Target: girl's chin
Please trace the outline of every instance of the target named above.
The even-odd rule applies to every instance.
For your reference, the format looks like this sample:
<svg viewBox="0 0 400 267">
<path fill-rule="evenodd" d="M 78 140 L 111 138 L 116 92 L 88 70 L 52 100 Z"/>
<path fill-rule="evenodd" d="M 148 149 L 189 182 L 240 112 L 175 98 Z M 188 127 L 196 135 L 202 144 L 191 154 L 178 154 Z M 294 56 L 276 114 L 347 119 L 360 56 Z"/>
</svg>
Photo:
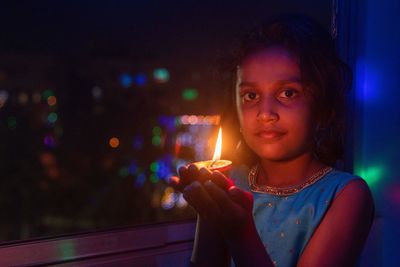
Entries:
<svg viewBox="0 0 400 267">
<path fill-rule="evenodd" d="M 280 149 L 272 150 L 271 149 L 266 151 L 265 150 L 259 151 L 261 150 L 256 151 L 256 153 L 260 158 L 262 160 L 278 162 L 288 161 L 295 158 L 300 154 L 302 153 L 292 153 L 281 148 Z"/>
</svg>

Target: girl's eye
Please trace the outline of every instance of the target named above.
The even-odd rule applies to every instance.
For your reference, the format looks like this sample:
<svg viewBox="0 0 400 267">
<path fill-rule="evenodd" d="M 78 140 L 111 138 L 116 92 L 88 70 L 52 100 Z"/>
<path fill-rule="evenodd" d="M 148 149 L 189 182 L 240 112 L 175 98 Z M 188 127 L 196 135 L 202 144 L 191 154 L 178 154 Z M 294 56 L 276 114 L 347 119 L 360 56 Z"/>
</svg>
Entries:
<svg viewBox="0 0 400 267">
<path fill-rule="evenodd" d="M 279 98 L 287 99 L 291 99 L 296 97 L 299 93 L 297 90 L 293 89 L 287 89 L 283 90 L 279 95 Z"/>
<path fill-rule="evenodd" d="M 246 102 L 257 101 L 259 99 L 259 95 L 257 93 L 253 92 L 248 92 L 242 95 L 242 97 L 243 101 Z"/>
</svg>

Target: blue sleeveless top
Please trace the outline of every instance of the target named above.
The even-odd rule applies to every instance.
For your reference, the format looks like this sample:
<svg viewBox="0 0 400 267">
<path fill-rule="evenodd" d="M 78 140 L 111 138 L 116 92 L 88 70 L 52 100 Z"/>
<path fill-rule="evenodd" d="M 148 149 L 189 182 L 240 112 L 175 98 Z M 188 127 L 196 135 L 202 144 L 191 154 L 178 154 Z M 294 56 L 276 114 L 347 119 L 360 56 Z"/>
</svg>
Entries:
<svg viewBox="0 0 400 267">
<path fill-rule="evenodd" d="M 254 199 L 253 213 L 255 224 L 261 239 L 273 263 L 278 267 L 291 267 L 296 266 L 299 257 L 305 248 L 309 240 L 337 195 L 349 182 L 360 178 L 351 174 L 333 169 L 314 183 L 291 195 L 285 196 L 279 196 L 266 193 L 252 192 Z M 249 184 L 243 179 L 233 179 L 238 187 L 249 191 Z"/>
</svg>

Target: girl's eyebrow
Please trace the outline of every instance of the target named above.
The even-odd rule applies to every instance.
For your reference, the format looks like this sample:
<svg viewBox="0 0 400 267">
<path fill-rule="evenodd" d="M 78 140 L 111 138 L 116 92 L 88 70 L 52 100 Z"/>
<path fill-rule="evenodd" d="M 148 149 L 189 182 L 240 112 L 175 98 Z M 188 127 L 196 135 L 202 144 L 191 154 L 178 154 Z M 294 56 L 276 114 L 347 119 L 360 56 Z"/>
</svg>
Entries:
<svg viewBox="0 0 400 267">
<path fill-rule="evenodd" d="M 293 77 L 291 77 L 279 80 L 274 82 L 274 85 L 281 85 L 285 84 L 296 83 L 301 84 L 301 80 L 299 77 L 295 76 Z M 240 81 L 239 87 L 247 87 L 245 86 L 252 87 L 257 87 L 258 85 L 258 83 L 257 82 L 243 81 L 241 83 Z"/>
</svg>

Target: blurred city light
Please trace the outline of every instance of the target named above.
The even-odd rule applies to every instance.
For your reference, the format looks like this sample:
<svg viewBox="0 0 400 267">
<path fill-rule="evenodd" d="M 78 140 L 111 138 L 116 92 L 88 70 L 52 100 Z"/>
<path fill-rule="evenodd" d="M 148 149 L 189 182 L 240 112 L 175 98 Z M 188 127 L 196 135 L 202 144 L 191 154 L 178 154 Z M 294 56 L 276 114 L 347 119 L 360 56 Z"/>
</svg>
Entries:
<svg viewBox="0 0 400 267">
<path fill-rule="evenodd" d="M 52 95 L 53 96 L 49 96 L 47 99 L 47 102 L 49 106 L 55 106 L 57 103 L 57 99 L 56 97 Z"/>
<path fill-rule="evenodd" d="M 8 92 L 4 90 L 0 90 L 0 108 L 4 106 L 8 99 L 8 95 L 9 96 Z"/>
<path fill-rule="evenodd" d="M 47 118 L 48 122 L 53 123 L 55 123 L 57 121 L 58 117 L 58 115 L 54 112 L 53 112 L 49 114 Z"/>
<path fill-rule="evenodd" d="M 192 88 L 189 88 L 185 89 L 182 93 L 182 98 L 187 101 L 192 101 L 198 98 L 199 94 L 197 90 L 198 89 Z"/>
<path fill-rule="evenodd" d="M 141 73 L 134 75 L 134 83 L 138 86 L 144 86 L 146 84 L 147 80 L 146 75 L 142 73 Z"/>
<path fill-rule="evenodd" d="M 124 73 L 119 76 L 119 81 L 122 87 L 127 88 L 129 88 L 133 83 L 133 79 L 131 75 L 127 73 Z"/>
<path fill-rule="evenodd" d="M 110 147 L 115 148 L 119 147 L 120 144 L 120 140 L 116 137 L 112 137 L 111 139 L 110 137 L 109 143 Z"/>
<path fill-rule="evenodd" d="M 28 94 L 24 93 L 20 93 L 18 96 L 18 101 L 21 105 L 25 105 L 27 104 L 29 99 Z"/>
<path fill-rule="evenodd" d="M 153 73 L 153 76 L 156 82 L 161 83 L 165 83 L 169 81 L 170 75 L 167 69 L 165 68 L 157 68 L 159 69 L 155 69 Z"/>
</svg>

